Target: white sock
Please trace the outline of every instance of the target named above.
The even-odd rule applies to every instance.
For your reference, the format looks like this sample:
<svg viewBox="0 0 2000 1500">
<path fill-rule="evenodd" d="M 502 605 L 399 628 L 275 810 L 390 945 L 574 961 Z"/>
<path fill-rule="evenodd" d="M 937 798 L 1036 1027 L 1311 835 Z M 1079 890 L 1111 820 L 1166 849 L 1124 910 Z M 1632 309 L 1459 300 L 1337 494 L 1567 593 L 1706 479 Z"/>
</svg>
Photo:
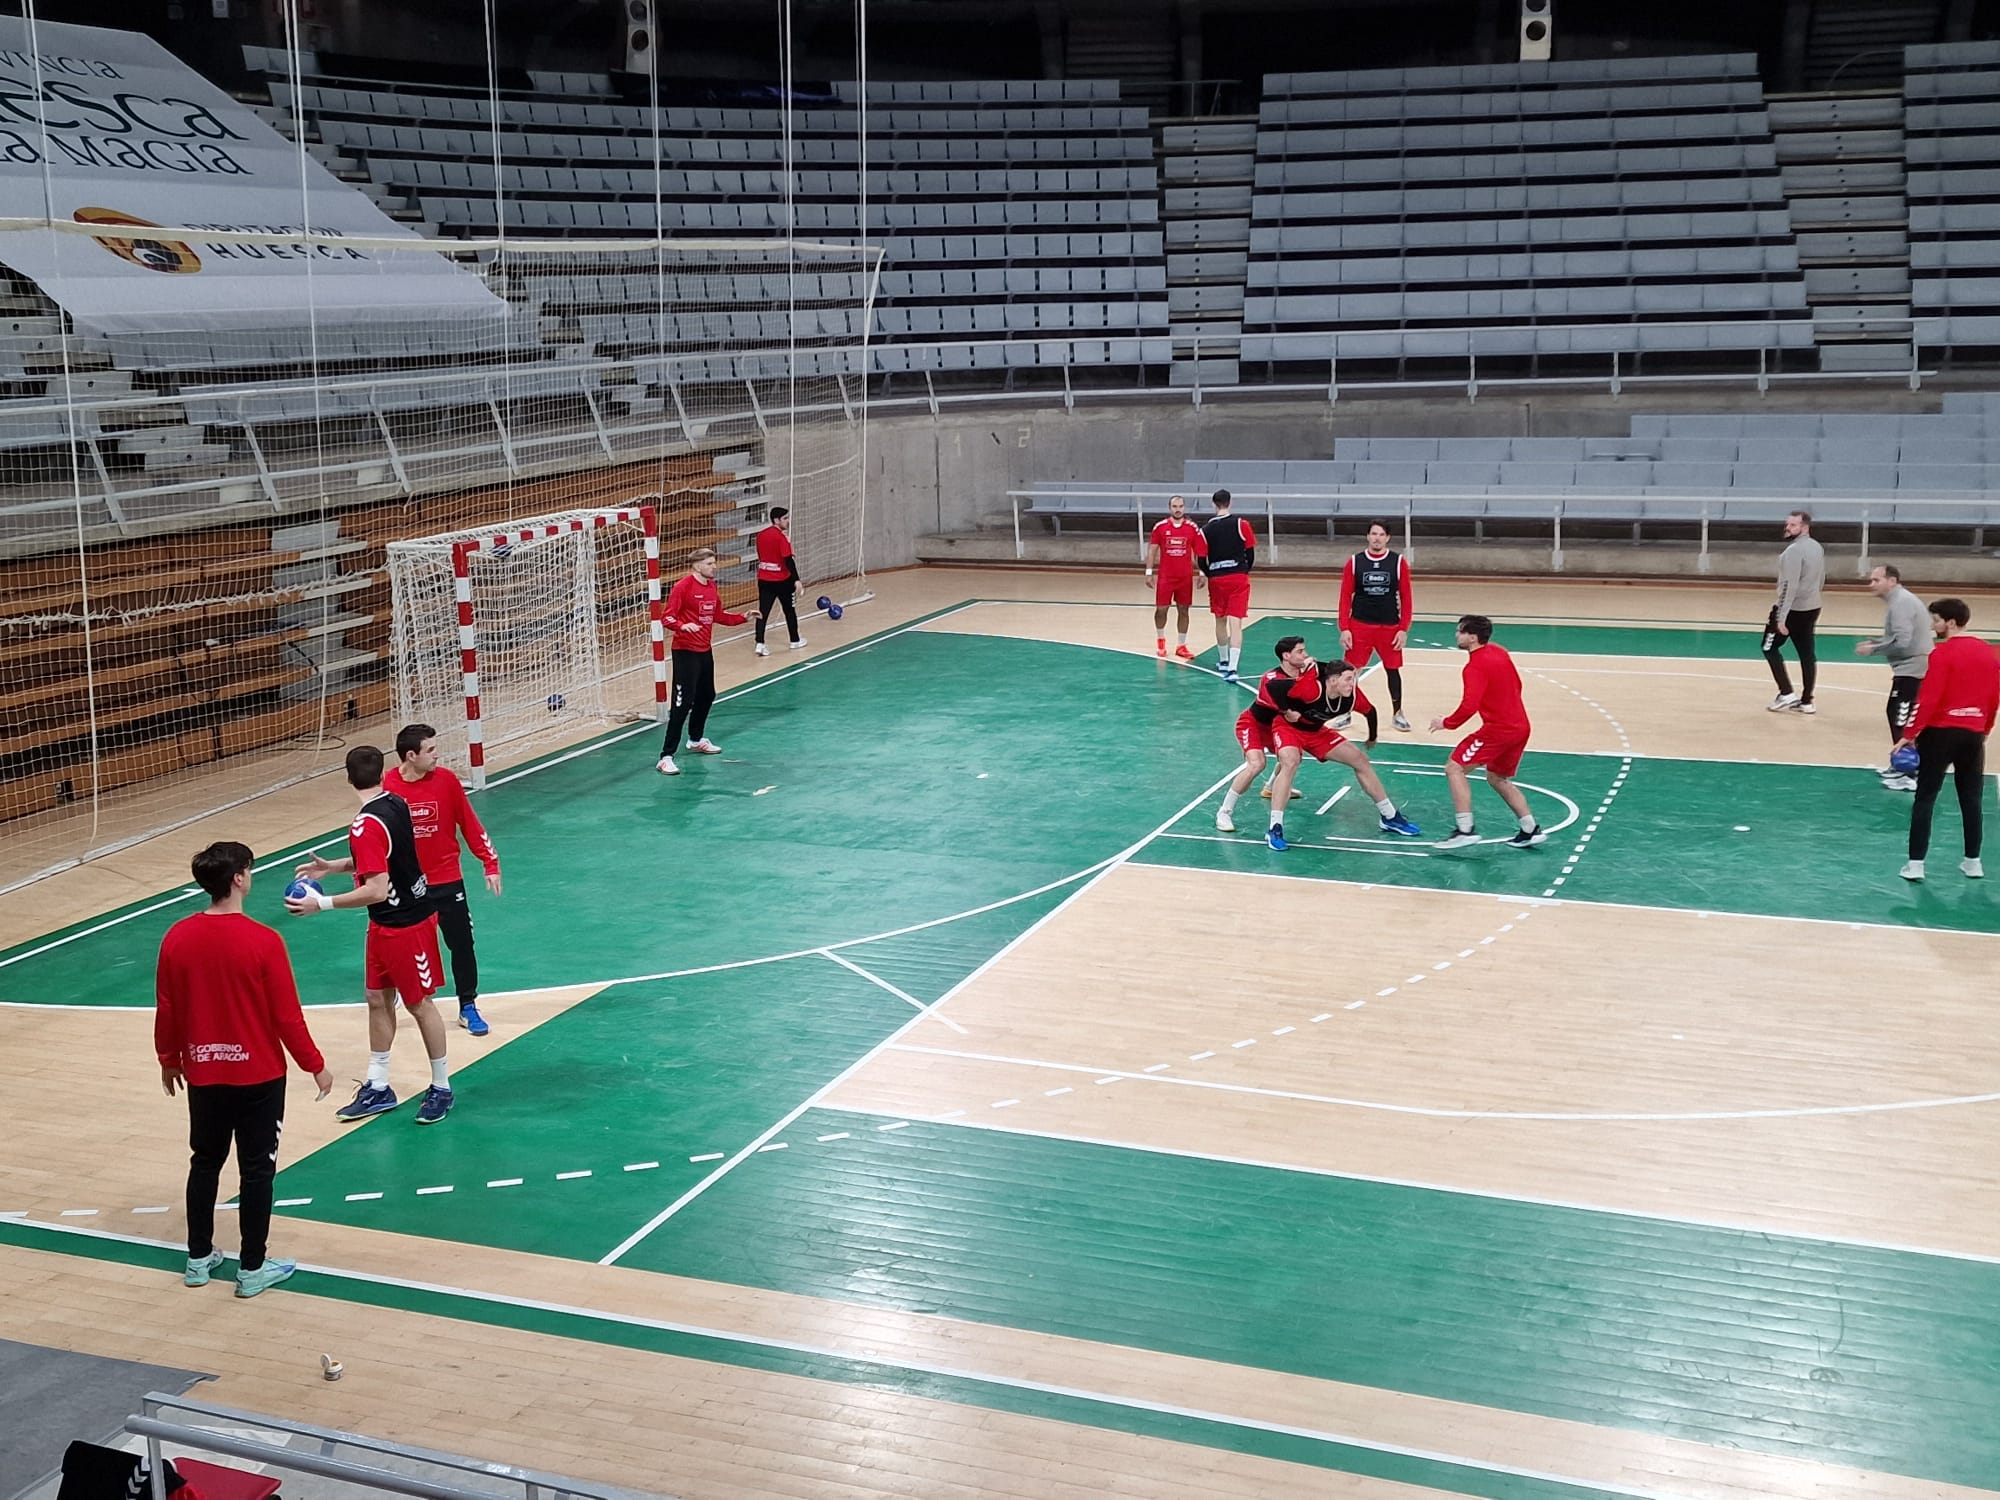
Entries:
<svg viewBox="0 0 2000 1500">
<path fill-rule="evenodd" d="M 1518 817 L 1519 826 L 1523 832 L 1532 833 L 1538 828 L 1538 821 L 1533 815 Z"/>
<path fill-rule="evenodd" d="M 1185 631 L 1177 632 L 1177 644 L 1182 647 L 1185 647 L 1187 643 L 1187 634 Z"/>
<path fill-rule="evenodd" d="M 369 1087 L 383 1088 L 388 1086 L 390 1053 L 386 1051 L 376 1052 L 371 1051 L 366 1076 L 366 1082 Z"/>
<path fill-rule="evenodd" d="M 449 1090 L 450 1086 L 448 1064 L 446 1057 L 438 1057 L 430 1060 L 432 1086 L 440 1089 Z"/>
<path fill-rule="evenodd" d="M 1454 815 L 1456 827 L 1459 831 L 1469 833 L 1474 831 L 1474 818 L 1471 812 L 1461 812 Z"/>
<path fill-rule="evenodd" d="M 1278 797 L 1274 793 L 1269 818 L 1269 825 L 1274 828 L 1282 825 L 1283 817 Z"/>
<path fill-rule="evenodd" d="M 1396 806 L 1391 800 L 1384 798 L 1375 802 L 1379 815 L 1383 818 L 1393 818 L 1397 812 Z"/>
<path fill-rule="evenodd" d="M 1225 814 L 1232 813 L 1240 794 L 1232 787 L 1224 792 L 1220 811 Z"/>
</svg>

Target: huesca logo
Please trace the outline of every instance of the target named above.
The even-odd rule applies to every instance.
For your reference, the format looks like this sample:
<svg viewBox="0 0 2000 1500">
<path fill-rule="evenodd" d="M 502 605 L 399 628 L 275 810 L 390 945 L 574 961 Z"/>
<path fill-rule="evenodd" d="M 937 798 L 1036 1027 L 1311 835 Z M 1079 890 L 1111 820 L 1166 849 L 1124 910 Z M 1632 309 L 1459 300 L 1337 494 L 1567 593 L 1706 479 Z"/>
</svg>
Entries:
<svg viewBox="0 0 2000 1500">
<path fill-rule="evenodd" d="M 180 242 L 157 238 L 107 238 L 98 241 L 104 248 L 120 258 L 148 270 L 173 274 L 186 274 L 200 271 L 203 263 L 190 246 Z M 162 226 L 110 209 L 87 207 L 77 209 L 72 216 L 77 223 L 125 226 L 140 229 L 157 229 Z"/>
</svg>

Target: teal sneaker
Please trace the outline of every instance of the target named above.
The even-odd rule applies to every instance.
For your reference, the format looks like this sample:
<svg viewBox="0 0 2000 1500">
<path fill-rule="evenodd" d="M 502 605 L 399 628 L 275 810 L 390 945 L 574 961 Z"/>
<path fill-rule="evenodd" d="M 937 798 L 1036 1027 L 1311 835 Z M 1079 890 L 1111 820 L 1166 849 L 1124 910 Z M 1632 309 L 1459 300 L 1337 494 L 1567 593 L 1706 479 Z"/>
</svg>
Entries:
<svg viewBox="0 0 2000 1500">
<path fill-rule="evenodd" d="M 221 1266 L 225 1258 L 221 1252 L 212 1252 L 205 1257 L 188 1257 L 184 1274 L 184 1286 L 199 1287 L 208 1284 L 214 1271 Z"/>
<path fill-rule="evenodd" d="M 296 1270 L 296 1264 L 288 1260 L 266 1260 L 263 1265 L 252 1271 L 240 1271 L 237 1280 L 235 1295 L 240 1298 L 253 1297 L 290 1278 Z"/>
</svg>

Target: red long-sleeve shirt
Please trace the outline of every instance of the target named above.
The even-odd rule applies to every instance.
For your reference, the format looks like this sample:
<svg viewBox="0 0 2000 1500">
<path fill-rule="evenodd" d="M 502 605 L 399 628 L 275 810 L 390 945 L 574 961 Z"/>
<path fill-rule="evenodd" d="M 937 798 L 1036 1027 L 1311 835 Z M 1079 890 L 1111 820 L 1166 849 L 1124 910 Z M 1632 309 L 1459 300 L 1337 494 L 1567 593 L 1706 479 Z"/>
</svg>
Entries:
<svg viewBox="0 0 2000 1500">
<path fill-rule="evenodd" d="M 401 798 L 409 807 L 419 859 L 429 886 L 462 881 L 460 834 L 488 876 L 499 874 L 498 854 L 456 774 L 439 766 L 418 781 L 407 780 L 399 766 L 384 773 L 383 789 Z"/>
<path fill-rule="evenodd" d="M 663 607 L 663 616 L 669 649 L 678 651 L 707 652 L 712 650 L 712 628 L 713 624 L 738 625 L 745 623 L 748 616 L 723 610 L 715 584 L 690 573 L 675 583 Z"/>
<path fill-rule="evenodd" d="M 1985 735 L 1991 732 L 2000 709 L 2000 658 L 1991 644 L 1979 637 L 1961 634 L 1938 641 L 1933 647 L 1920 692 L 1915 718 L 1907 734 L 1913 739 L 1926 728 L 1963 728 Z"/>
<path fill-rule="evenodd" d="M 1476 714 L 1480 717 L 1483 732 L 1494 739 L 1526 737 L 1532 729 L 1523 703 L 1521 678 L 1507 650 L 1490 642 L 1471 651 L 1463 671 L 1463 695 L 1460 704 L 1443 721 L 1445 728 L 1457 729 Z"/>
<path fill-rule="evenodd" d="M 307 1073 L 321 1073 L 326 1064 L 305 1023 L 286 947 L 278 932 L 240 913 L 202 912 L 177 921 L 163 938 L 156 966 L 155 1048 L 161 1067 L 178 1068 L 189 1085 L 254 1085 L 284 1076 L 286 1051 Z"/>
<path fill-rule="evenodd" d="M 1392 626 L 1395 630 L 1407 632 L 1413 623 L 1413 585 L 1407 559 L 1392 552 L 1385 553 L 1379 559 L 1368 553 L 1371 562 L 1384 562 L 1391 556 L 1395 557 L 1400 605 L 1398 617 Z M 1351 630 L 1355 623 L 1353 608 L 1357 556 L 1350 556 L 1344 565 L 1339 594 L 1339 627 L 1343 632 Z M 1365 620 L 1361 623 L 1378 625 L 1384 622 Z"/>
</svg>

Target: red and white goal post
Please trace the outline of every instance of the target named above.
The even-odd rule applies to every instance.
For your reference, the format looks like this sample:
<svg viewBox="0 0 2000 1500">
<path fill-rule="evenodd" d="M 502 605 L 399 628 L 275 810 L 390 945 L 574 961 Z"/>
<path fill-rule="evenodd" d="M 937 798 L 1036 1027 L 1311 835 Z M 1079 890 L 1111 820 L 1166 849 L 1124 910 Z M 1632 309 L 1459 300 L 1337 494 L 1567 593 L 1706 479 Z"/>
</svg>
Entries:
<svg viewBox="0 0 2000 1500">
<path fill-rule="evenodd" d="M 392 590 L 392 664 L 400 722 L 433 724 L 444 759 L 466 765 L 473 788 L 485 785 L 487 749 L 589 724 L 665 715 L 667 680 L 656 509 L 650 496 L 625 507 L 571 511 L 389 543 L 386 550 Z"/>
</svg>

